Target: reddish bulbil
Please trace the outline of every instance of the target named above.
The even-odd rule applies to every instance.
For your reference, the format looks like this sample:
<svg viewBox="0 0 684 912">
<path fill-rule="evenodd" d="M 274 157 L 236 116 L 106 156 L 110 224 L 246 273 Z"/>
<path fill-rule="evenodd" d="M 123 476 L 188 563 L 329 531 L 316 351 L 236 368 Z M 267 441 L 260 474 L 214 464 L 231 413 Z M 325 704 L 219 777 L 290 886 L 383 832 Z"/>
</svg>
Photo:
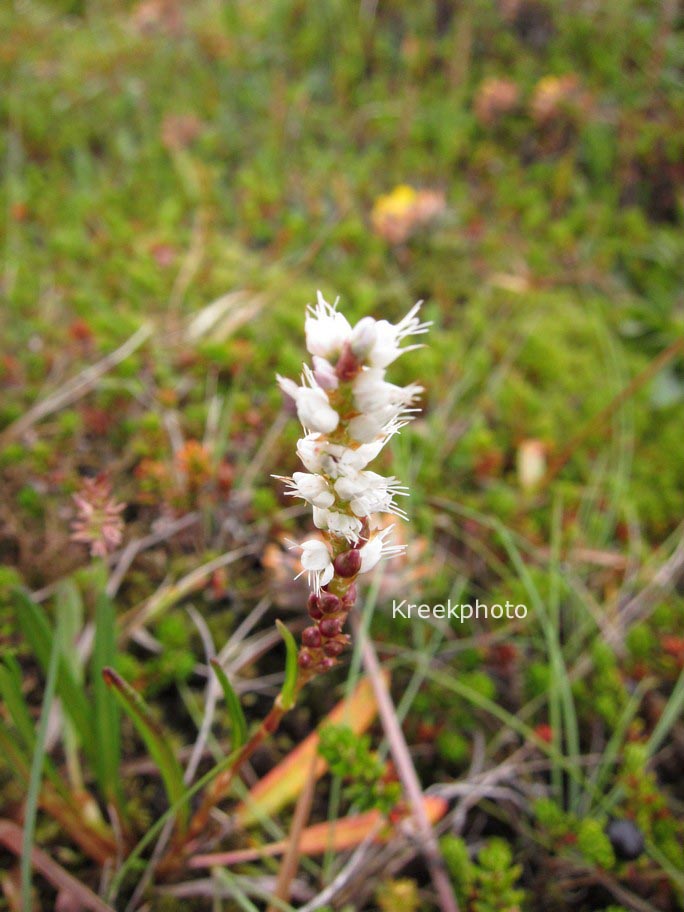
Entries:
<svg viewBox="0 0 684 912">
<path fill-rule="evenodd" d="M 331 657 L 338 657 L 344 650 L 344 644 L 336 640 L 330 640 L 324 644 L 323 649 L 326 656 Z"/>
<path fill-rule="evenodd" d="M 341 606 L 341 601 L 335 594 L 323 592 L 319 600 L 319 605 L 324 614 L 333 614 L 340 610 Z"/>
<path fill-rule="evenodd" d="M 352 583 L 348 589 L 344 596 L 343 603 L 345 610 L 351 607 L 355 604 L 357 596 L 357 589 L 356 584 Z"/>
<path fill-rule="evenodd" d="M 313 658 L 311 654 L 307 651 L 301 650 L 298 656 L 298 661 L 299 667 L 303 669 L 310 669 L 313 663 Z"/>
<path fill-rule="evenodd" d="M 318 627 L 311 626 L 304 629 L 302 633 L 302 642 L 306 647 L 317 648 L 321 645 L 321 633 Z"/>
<path fill-rule="evenodd" d="M 346 578 L 356 577 L 361 567 L 361 555 L 359 550 L 355 549 L 351 549 L 338 555 L 334 561 L 334 566 L 335 572 L 339 577 Z"/>
<path fill-rule="evenodd" d="M 321 620 L 318 626 L 318 629 L 323 637 L 328 638 L 334 637 L 341 632 L 342 624 L 340 619 L 326 618 Z"/>
</svg>

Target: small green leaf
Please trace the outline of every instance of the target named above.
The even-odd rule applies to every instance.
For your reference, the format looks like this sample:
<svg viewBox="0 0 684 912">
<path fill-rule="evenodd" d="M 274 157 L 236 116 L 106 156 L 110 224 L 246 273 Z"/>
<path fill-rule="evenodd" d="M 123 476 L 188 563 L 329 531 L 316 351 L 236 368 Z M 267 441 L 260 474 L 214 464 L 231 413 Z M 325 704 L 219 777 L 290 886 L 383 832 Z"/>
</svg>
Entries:
<svg viewBox="0 0 684 912">
<path fill-rule="evenodd" d="M 0 696 L 6 705 L 16 729 L 15 733 L 4 727 L 0 731 L 0 749 L 11 762 L 12 771 L 22 775 L 22 768 L 27 775 L 28 765 L 24 766 L 22 758 L 31 756 L 35 749 L 36 737 L 35 724 L 21 687 L 22 676 L 21 667 L 14 656 L 8 655 L 0 665 Z M 45 772 L 62 796 L 68 793 L 63 780 L 49 757 L 46 755 L 44 762 Z"/>
<path fill-rule="evenodd" d="M 182 799 L 186 790 L 183 778 L 183 772 L 172 747 L 161 728 L 153 717 L 150 709 L 138 692 L 111 667 L 105 667 L 102 671 L 103 680 L 112 690 L 122 707 L 131 719 L 142 738 L 152 758 L 159 768 L 170 804 L 174 804 Z M 188 804 L 183 804 L 179 813 L 182 831 L 186 830 L 188 818 Z"/>
<path fill-rule="evenodd" d="M 56 691 L 60 661 L 59 638 L 55 636 L 52 641 L 47 663 L 46 680 L 40 719 L 38 725 L 32 759 L 24 816 L 21 867 L 21 896 L 23 912 L 31 912 L 32 907 L 31 886 L 32 861 L 39 797 L 42 783 L 49 718 Z"/>
<path fill-rule="evenodd" d="M 82 597 L 73 579 L 68 578 L 59 582 L 56 589 L 55 604 L 56 630 L 61 631 L 60 651 L 70 668 L 75 679 L 81 684 L 83 678 L 83 660 L 77 648 L 77 640 L 84 626 L 84 609 Z"/>
<path fill-rule="evenodd" d="M 35 724 L 28 707 L 21 688 L 21 670 L 19 664 L 14 656 L 8 654 L 4 660 L 4 664 L 0 664 L 0 693 L 24 746 L 31 753 L 35 743 Z"/>
<path fill-rule="evenodd" d="M 15 733 L 0 720 L 0 752 L 3 754 L 5 762 L 9 764 L 13 774 L 21 778 L 24 783 L 28 783 L 29 773 L 29 757 L 18 743 Z"/>
<path fill-rule="evenodd" d="M 287 711 L 293 707 L 296 701 L 298 673 L 298 651 L 296 642 L 292 634 L 289 630 L 280 620 L 276 620 L 276 625 L 285 643 L 286 649 L 286 658 L 285 677 L 279 698 L 282 708 Z"/>
<path fill-rule="evenodd" d="M 77 731 L 82 747 L 90 759 L 94 761 L 95 742 L 92 726 L 92 709 L 85 695 L 82 684 L 77 680 L 64 657 L 59 656 L 56 689 L 57 694 L 61 699 L 64 710 L 72 720 Z M 22 590 L 15 590 L 15 596 L 18 602 L 17 609 L 18 621 L 22 631 L 43 671 L 47 672 L 55 634 L 43 609 Z"/>
<path fill-rule="evenodd" d="M 106 684 L 102 675 L 104 668 L 113 665 L 116 648 L 116 628 L 114 607 L 107 595 L 102 593 L 97 601 L 95 611 L 95 630 L 92 659 L 92 678 L 94 689 L 95 717 L 94 724 L 97 743 L 96 770 L 98 781 L 108 798 L 121 807 L 119 767 L 120 761 L 120 722 L 119 711 L 116 699 Z"/>
<path fill-rule="evenodd" d="M 232 749 L 237 750 L 245 743 L 247 735 L 247 723 L 238 696 L 232 686 L 224 670 L 216 659 L 212 659 L 210 663 L 222 688 L 231 723 L 232 741 Z"/>
</svg>

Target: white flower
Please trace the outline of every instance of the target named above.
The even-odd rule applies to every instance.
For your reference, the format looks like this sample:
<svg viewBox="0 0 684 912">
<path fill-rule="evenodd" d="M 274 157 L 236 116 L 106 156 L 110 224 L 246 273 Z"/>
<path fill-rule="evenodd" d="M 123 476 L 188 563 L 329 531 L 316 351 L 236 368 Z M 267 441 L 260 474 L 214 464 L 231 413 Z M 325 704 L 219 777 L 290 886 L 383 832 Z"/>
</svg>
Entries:
<svg viewBox="0 0 684 912">
<path fill-rule="evenodd" d="M 351 471 L 364 469 L 379 454 L 389 438 L 389 435 L 381 439 L 354 448 L 346 447 L 342 445 L 329 443 L 324 436 L 318 433 L 311 433 L 297 441 L 297 454 L 304 465 L 311 473 L 324 474 L 334 479 Z"/>
<path fill-rule="evenodd" d="M 306 343 L 308 351 L 312 354 L 326 358 L 331 355 L 338 354 L 351 334 L 351 326 L 345 317 L 336 310 L 336 305 L 330 305 L 323 297 L 320 291 L 317 291 L 317 305 L 313 307 L 309 306 L 305 322 Z"/>
<path fill-rule="evenodd" d="M 351 516 L 347 514 L 335 511 L 328 511 L 328 528 L 331 533 L 343 537 L 352 544 L 358 540 L 361 534 L 362 528 L 362 521 L 355 516 Z"/>
<path fill-rule="evenodd" d="M 367 362 L 371 367 L 378 368 L 386 367 L 402 354 L 420 347 L 420 345 L 414 345 L 401 348 L 399 344 L 406 336 L 421 334 L 427 332 L 431 323 L 427 322 L 421 323 L 417 316 L 422 302 L 418 302 L 400 322 L 395 325 L 383 320 L 377 321 L 375 325 L 376 339 L 366 355 Z"/>
<path fill-rule="evenodd" d="M 405 422 L 416 409 L 409 408 L 423 389 L 417 384 L 411 384 L 405 387 L 400 387 L 384 381 L 384 370 L 376 368 L 367 368 L 360 373 L 353 383 L 354 402 L 360 413 L 349 422 L 348 429 L 352 438 L 361 443 L 370 443 L 379 436 L 386 437 L 396 430 L 396 422 L 401 421 Z"/>
<path fill-rule="evenodd" d="M 387 437 L 370 442 L 354 448 L 340 448 L 345 451 L 339 456 L 338 465 L 341 474 L 345 473 L 351 470 L 359 470 L 363 469 L 372 461 L 376 458 L 389 439 L 388 435 Z"/>
<path fill-rule="evenodd" d="M 398 417 L 396 409 L 391 406 L 387 406 L 382 409 L 366 414 L 362 414 L 352 419 L 348 425 L 348 432 L 352 439 L 363 444 L 369 444 L 378 439 L 386 437 L 392 421 Z"/>
<path fill-rule="evenodd" d="M 339 415 L 330 405 L 326 392 L 317 385 L 313 373 L 306 367 L 304 373 L 305 380 L 309 380 L 310 386 L 298 386 L 291 380 L 277 375 L 278 382 L 284 393 L 295 400 L 298 417 L 305 429 L 322 433 L 329 433 L 335 430 L 339 423 Z"/>
<path fill-rule="evenodd" d="M 407 496 L 408 488 L 402 485 L 393 477 L 386 478 L 376 473 L 369 471 L 357 472 L 338 478 L 334 485 L 335 491 L 342 500 L 348 501 L 351 509 L 356 516 L 364 517 L 376 512 L 388 512 L 407 520 L 407 514 L 393 502 L 394 496 Z"/>
<path fill-rule="evenodd" d="M 292 380 L 277 374 L 276 377 L 278 383 L 284 394 L 296 401 L 299 389 L 298 385 Z"/>
<path fill-rule="evenodd" d="M 334 569 L 330 553 L 327 547 L 323 542 L 316 540 L 308 540 L 301 544 L 301 562 L 303 569 L 296 578 L 307 572 L 310 587 L 319 595 L 321 587 L 327 585 L 334 575 Z"/>
<path fill-rule="evenodd" d="M 321 475 L 299 472 L 295 472 L 291 478 L 279 476 L 274 476 L 285 482 L 291 488 L 286 493 L 291 496 L 296 496 L 300 497 L 314 506 L 324 508 L 331 506 L 334 502 L 335 498 L 325 478 Z"/>
<path fill-rule="evenodd" d="M 385 539 L 395 527 L 392 525 L 377 533 L 364 547 L 360 549 L 361 563 L 360 573 L 368 572 L 374 568 L 381 559 L 386 559 L 397 555 L 403 553 L 406 546 L 402 545 L 390 545 L 385 543 Z"/>
<path fill-rule="evenodd" d="M 333 534 L 344 538 L 351 544 L 358 541 L 363 527 L 361 520 L 356 517 L 342 512 L 314 507 L 313 510 L 313 518 L 315 526 L 322 530 L 326 530 Z"/>
<path fill-rule="evenodd" d="M 301 461 L 308 470 L 313 473 L 320 473 L 322 470 L 322 458 L 326 444 L 325 439 L 317 432 L 308 434 L 304 437 L 299 439 L 296 446 L 298 456 Z"/>
<path fill-rule="evenodd" d="M 354 355 L 364 361 L 375 345 L 377 340 L 377 336 L 376 321 L 370 317 L 364 317 L 355 325 L 350 338 L 350 346 Z"/>
<path fill-rule="evenodd" d="M 296 398 L 297 412 L 300 421 L 305 429 L 325 433 L 329 433 L 335 430 L 339 423 L 339 414 L 330 406 L 326 392 L 319 387 L 310 388 L 306 387 L 300 387 Z"/>
<path fill-rule="evenodd" d="M 339 380 L 333 366 L 324 358 L 315 354 L 313 357 L 314 371 L 314 376 L 317 384 L 324 389 L 336 389 L 339 384 Z"/>
<path fill-rule="evenodd" d="M 384 380 L 384 370 L 376 368 L 367 368 L 360 373 L 353 383 L 354 402 L 359 411 L 366 413 L 392 406 L 400 409 L 412 403 L 422 391 L 422 387 L 416 384 L 411 384 L 405 387 L 401 387 Z"/>
</svg>

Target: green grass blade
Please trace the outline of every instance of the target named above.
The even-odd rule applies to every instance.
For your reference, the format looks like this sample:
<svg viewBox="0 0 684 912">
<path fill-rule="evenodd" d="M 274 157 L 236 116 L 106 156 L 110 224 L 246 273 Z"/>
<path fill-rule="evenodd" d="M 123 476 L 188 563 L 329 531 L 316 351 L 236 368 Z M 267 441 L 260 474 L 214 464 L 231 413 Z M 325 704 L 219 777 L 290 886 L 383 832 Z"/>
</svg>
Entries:
<svg viewBox="0 0 684 912">
<path fill-rule="evenodd" d="M 122 804 L 119 771 L 121 755 L 120 726 L 120 713 L 116 698 L 105 682 L 103 675 L 104 668 L 113 666 L 116 649 L 116 627 L 114 605 L 104 592 L 98 598 L 95 611 L 95 631 L 91 667 L 94 692 L 95 718 L 94 722 L 96 741 L 96 774 L 100 785 L 105 795 L 120 808 Z"/>
<path fill-rule="evenodd" d="M 0 695 L 7 708 L 19 738 L 19 745 L 15 735 L 6 729 L 0 734 L 4 736 L 0 742 L 0 747 L 4 747 L 4 751 L 9 758 L 20 756 L 25 752 L 29 757 L 35 749 L 36 735 L 35 721 L 31 714 L 21 687 L 22 674 L 20 666 L 14 656 L 8 655 L 0 665 Z M 44 767 L 46 773 L 58 789 L 64 792 L 64 783 L 51 760 L 46 757 Z M 15 759 L 12 763 L 12 769 L 16 772 L 19 768 Z M 6 747 L 9 740 L 10 748 Z"/>
<path fill-rule="evenodd" d="M 298 672 L 298 659 L 297 655 L 298 651 L 296 642 L 292 634 L 289 630 L 281 621 L 277 620 L 276 625 L 285 643 L 286 649 L 286 659 L 285 676 L 279 699 L 283 708 L 287 710 L 291 709 L 294 705 L 296 701 L 296 695 Z"/>
<path fill-rule="evenodd" d="M 56 692 L 62 701 L 63 708 L 73 722 L 84 750 L 90 758 L 94 760 L 94 735 L 92 727 L 93 712 L 82 686 L 75 677 L 66 660 L 62 656 L 58 661 Z M 18 621 L 22 631 L 38 662 L 46 673 L 55 642 L 55 635 L 44 610 L 21 590 L 14 590 L 18 603 Z"/>
<path fill-rule="evenodd" d="M 131 719 L 143 740 L 152 758 L 158 766 L 170 804 L 174 804 L 184 797 L 186 789 L 183 779 L 183 772 L 170 743 L 140 694 L 111 667 L 105 667 L 102 672 L 103 679 L 122 707 Z M 186 830 L 188 817 L 187 804 L 182 804 L 179 816 L 181 829 Z"/>
<path fill-rule="evenodd" d="M 31 862 L 34 839 L 39 796 L 41 786 L 49 715 L 55 695 L 59 664 L 59 642 L 54 636 L 48 661 L 46 683 L 40 720 L 37 732 L 32 760 L 24 819 L 24 826 L 21 865 L 21 896 L 23 912 L 32 912 L 31 883 Z"/>
<path fill-rule="evenodd" d="M 652 679 L 646 679 L 640 682 L 621 714 L 610 738 L 604 748 L 600 760 L 592 773 L 588 776 L 588 780 L 598 792 L 602 792 L 615 766 L 626 737 L 628 729 L 639 709 L 644 696 L 653 684 Z M 585 814 L 589 812 L 589 793 L 584 795 L 584 805 L 580 809 Z"/>
<path fill-rule="evenodd" d="M 239 749 L 245 743 L 247 736 L 247 723 L 238 696 L 232 686 L 224 670 L 216 659 L 212 659 L 210 663 L 222 689 L 231 723 L 232 746 L 233 750 Z"/>
<path fill-rule="evenodd" d="M 29 777 L 29 757 L 18 744 L 14 733 L 0 720 L 0 752 L 2 753 L 7 764 L 11 769 L 12 773 L 19 777 L 26 783 Z"/>
<path fill-rule="evenodd" d="M 4 702 L 23 744 L 29 752 L 33 751 L 35 743 L 35 724 L 28 707 L 21 686 L 21 670 L 19 664 L 13 655 L 7 655 L 4 660 L 4 664 L 0 662 L 0 696 Z"/>
<path fill-rule="evenodd" d="M 681 718 L 684 707 L 684 671 L 682 671 L 667 703 L 647 743 L 648 755 L 652 756 L 660 746 L 677 720 Z"/>
<path fill-rule="evenodd" d="M 551 616 L 513 538 L 502 523 L 494 521 L 500 539 L 531 601 L 543 632 L 551 668 L 553 673 L 550 700 L 552 727 L 563 719 L 568 761 L 577 765 L 580 754 L 579 732 L 572 689 L 559 636 L 560 575 L 558 556 L 560 529 L 560 511 L 555 505 L 554 514 L 553 557 L 551 587 L 552 603 Z M 570 778 L 568 784 L 570 809 L 575 809 L 581 793 L 579 785 L 581 778 L 577 767 L 576 775 Z M 562 745 L 557 742 L 554 732 L 554 746 L 562 751 Z"/>
<path fill-rule="evenodd" d="M 68 578 L 57 584 L 55 599 L 55 615 L 61 654 L 77 683 L 83 687 L 83 661 L 77 649 L 77 641 L 84 625 L 84 608 L 80 591 L 72 579 Z M 65 713 L 63 723 L 62 737 L 68 778 L 75 791 L 84 790 L 84 779 L 79 748 L 79 736 L 72 719 Z"/>
<path fill-rule="evenodd" d="M 67 663 L 76 681 L 81 684 L 83 680 L 83 662 L 78 652 L 77 645 L 77 639 L 84 627 L 84 608 L 80 592 L 73 580 L 68 578 L 58 584 L 55 597 L 55 606 L 56 626 L 59 631 L 60 651 Z"/>
</svg>

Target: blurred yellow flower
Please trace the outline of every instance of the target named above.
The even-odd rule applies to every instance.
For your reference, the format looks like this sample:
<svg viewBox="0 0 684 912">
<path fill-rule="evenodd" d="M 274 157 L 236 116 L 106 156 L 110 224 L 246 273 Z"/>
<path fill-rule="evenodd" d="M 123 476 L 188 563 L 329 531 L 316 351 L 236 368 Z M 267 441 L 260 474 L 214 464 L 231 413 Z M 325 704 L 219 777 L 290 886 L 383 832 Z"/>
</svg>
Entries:
<svg viewBox="0 0 684 912">
<path fill-rule="evenodd" d="M 536 85 L 533 94 L 530 105 L 531 115 L 537 123 L 545 123 L 555 119 L 564 114 L 568 115 L 572 109 L 585 107 L 588 102 L 587 96 L 582 92 L 578 77 L 574 74 L 567 74 L 561 77 L 550 75 L 541 78 Z"/>
<path fill-rule="evenodd" d="M 424 226 L 443 212 L 446 207 L 444 195 L 441 191 L 429 190 L 417 190 L 409 185 L 401 184 L 394 188 L 390 193 L 379 196 L 374 203 L 371 215 L 372 226 L 375 233 L 394 244 L 404 243 L 417 229 Z"/>
<path fill-rule="evenodd" d="M 519 90 L 517 84 L 511 80 L 490 77 L 484 80 L 477 89 L 474 100 L 474 109 L 477 120 L 485 126 L 491 126 L 503 116 L 515 110 L 519 102 Z"/>
</svg>

